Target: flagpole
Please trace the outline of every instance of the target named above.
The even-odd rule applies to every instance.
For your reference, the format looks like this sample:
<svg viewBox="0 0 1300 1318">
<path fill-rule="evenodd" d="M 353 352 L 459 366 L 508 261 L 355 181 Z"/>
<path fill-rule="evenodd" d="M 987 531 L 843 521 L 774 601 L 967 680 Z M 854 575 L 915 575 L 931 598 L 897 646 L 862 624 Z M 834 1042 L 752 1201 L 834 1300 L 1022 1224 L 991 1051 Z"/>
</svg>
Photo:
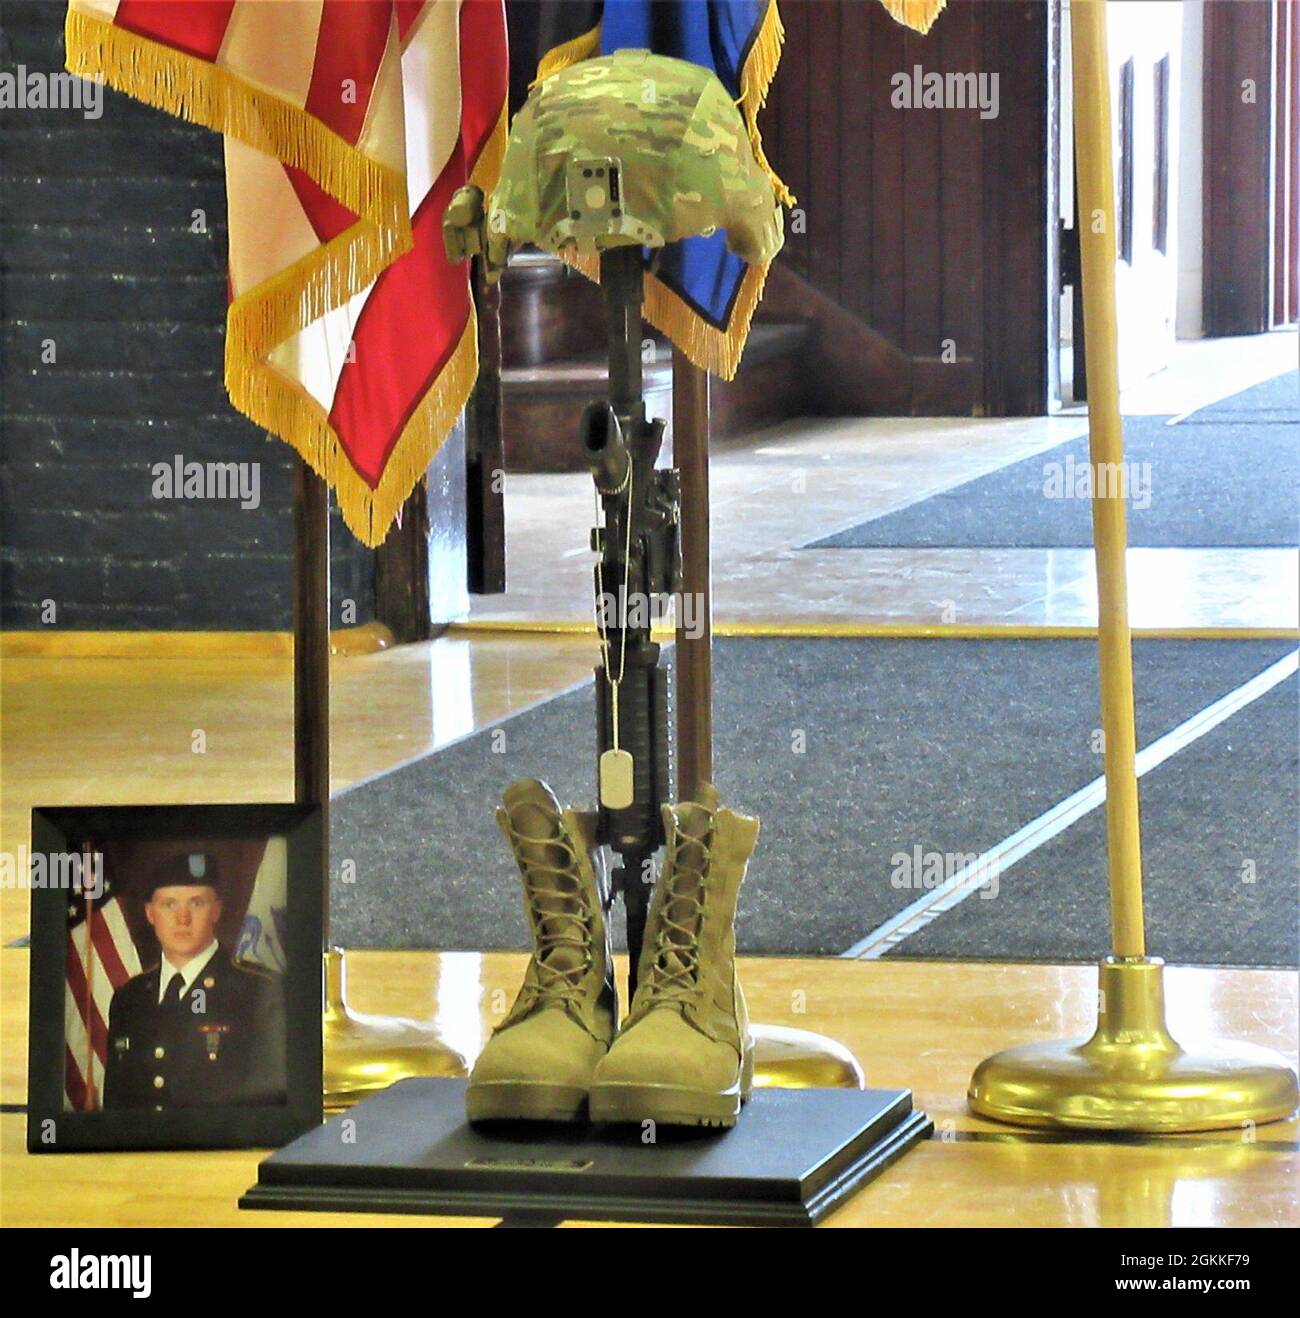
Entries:
<svg viewBox="0 0 1300 1318">
<path fill-rule="evenodd" d="M 1098 1025 L 1090 1039 L 1020 1045 L 983 1060 L 972 1077 L 967 1100 L 975 1114 L 1018 1125 L 1167 1133 L 1232 1127 L 1288 1117 L 1299 1100 L 1295 1076 L 1279 1057 L 1265 1049 L 1215 1043 L 1198 1052 L 1183 1048 L 1170 1036 L 1165 1023 L 1163 961 L 1145 955 L 1131 639 L 1127 607 L 1125 490 L 1101 494 L 1102 483 L 1094 478 L 1092 503 L 1099 615 L 1098 634 L 1113 955 L 1099 966 Z M 1116 234 L 1105 0 L 1073 0 L 1070 10 L 1076 151 L 1091 463 L 1123 470 L 1123 430 L 1120 410 L 1115 286 Z"/>
<path fill-rule="evenodd" d="M 85 983 L 86 1003 L 85 1019 L 87 1043 L 86 1072 L 86 1084 L 82 1110 L 93 1111 L 96 1107 L 94 1068 L 93 1019 L 94 1015 L 92 925 L 94 909 L 94 898 L 93 885 L 88 885 L 85 880 L 88 869 L 87 861 L 90 854 L 90 841 L 83 841 L 82 854 L 82 889 L 85 901 L 85 944 L 83 978 Z"/>
<path fill-rule="evenodd" d="M 345 956 L 341 949 L 331 947 L 329 933 L 330 695 L 330 620 L 329 493 L 326 484 L 301 458 L 297 458 L 294 489 L 294 735 L 295 801 L 319 809 L 321 818 L 321 885 L 324 977 L 322 1090 L 326 1111 L 337 1111 L 401 1079 L 419 1075 L 465 1075 L 465 1059 L 447 1044 L 434 1026 L 404 1018 L 368 1015 L 352 1011 L 348 1005 Z"/>
<path fill-rule="evenodd" d="M 1104 5 L 1090 3 L 1072 12 L 1076 130 L 1076 176 L 1078 189 L 1090 448 L 1093 477 L 1092 511 L 1098 604 L 1098 635 L 1108 867 L 1113 951 L 1118 958 L 1142 958 L 1145 950 L 1131 630 L 1128 615 L 1126 489 L 1103 491 L 1097 472 L 1124 470 L 1123 430 L 1119 393 L 1115 278 L 1116 252 L 1114 185 L 1110 144 L 1111 122 Z"/>
<path fill-rule="evenodd" d="M 673 348 L 673 462 L 680 474 L 679 534 L 681 542 L 682 588 L 676 623 L 676 775 L 678 800 L 693 800 L 701 784 L 713 780 L 712 711 L 713 689 L 712 660 L 712 620 L 709 474 L 710 385 L 708 372 L 692 364 L 680 348 Z"/>
<path fill-rule="evenodd" d="M 328 891 L 328 826 L 330 783 L 330 617 L 330 583 L 328 491 L 324 481 L 298 456 L 295 467 L 294 502 L 294 738 L 295 802 L 320 808 L 322 815 L 322 867 L 324 948 L 329 948 Z"/>
<path fill-rule="evenodd" d="M 710 415 L 710 381 L 708 371 L 692 363 L 680 348 L 673 348 L 672 457 L 679 474 L 680 496 L 678 517 L 682 565 L 682 591 L 677 602 L 675 676 L 676 789 L 679 802 L 693 799 L 701 784 L 714 781 L 713 734 L 712 596 L 709 467 Z M 750 1030 L 755 1042 L 755 1084 L 783 1088 L 824 1087 L 861 1088 L 866 1081 L 854 1055 L 839 1041 L 800 1028 L 753 1023 Z"/>
</svg>

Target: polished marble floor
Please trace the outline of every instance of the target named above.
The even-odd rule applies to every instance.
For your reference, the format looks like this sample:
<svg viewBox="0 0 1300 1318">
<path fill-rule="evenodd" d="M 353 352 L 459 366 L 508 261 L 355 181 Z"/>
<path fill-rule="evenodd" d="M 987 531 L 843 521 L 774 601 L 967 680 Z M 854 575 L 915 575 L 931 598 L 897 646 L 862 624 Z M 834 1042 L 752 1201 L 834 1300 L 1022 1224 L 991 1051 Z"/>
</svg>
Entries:
<svg viewBox="0 0 1300 1318">
<path fill-rule="evenodd" d="M 801 419 L 717 447 L 711 460 L 714 615 L 719 630 L 865 626 L 1090 627 L 1096 624 L 1094 561 L 1087 549 L 800 549 L 801 545 L 876 515 L 888 513 L 1086 433 L 1086 416 L 1077 410 L 1042 418 L 895 418 Z M 594 511 L 590 477 L 580 474 L 512 476 L 506 480 L 507 593 L 473 600 L 469 621 L 474 626 L 588 625 L 593 557 L 586 542 Z M 1300 623 L 1300 555 L 1291 549 L 1134 549 L 1129 553 L 1131 622 L 1137 629 L 1294 628 Z M 1239 339 L 1179 343 L 1173 367 L 1125 393 L 1125 413 L 1175 416 L 1216 401 L 1297 366 L 1297 336 L 1291 331 Z"/>
</svg>

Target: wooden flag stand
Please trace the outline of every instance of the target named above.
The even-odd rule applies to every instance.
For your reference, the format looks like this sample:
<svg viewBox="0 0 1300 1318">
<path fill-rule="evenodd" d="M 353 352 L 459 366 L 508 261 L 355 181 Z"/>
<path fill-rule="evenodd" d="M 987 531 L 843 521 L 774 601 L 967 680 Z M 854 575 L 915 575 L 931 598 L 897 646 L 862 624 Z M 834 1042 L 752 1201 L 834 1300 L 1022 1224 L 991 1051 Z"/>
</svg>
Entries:
<svg viewBox="0 0 1300 1318">
<path fill-rule="evenodd" d="M 434 1026 L 411 1020 L 358 1013 L 348 1005 L 345 953 L 329 943 L 330 670 L 330 573 L 328 488 L 300 457 L 296 460 L 294 489 L 294 755 L 296 803 L 318 806 L 322 817 L 322 857 L 324 989 L 323 1036 L 323 1093 L 326 1112 L 336 1112 L 402 1079 L 419 1076 L 463 1076 L 467 1071 L 465 1059 L 445 1042 Z"/>
<path fill-rule="evenodd" d="M 682 595 L 695 601 L 694 617 L 679 603 L 675 642 L 677 799 L 690 800 L 702 783 L 713 779 L 712 609 L 709 476 L 710 397 L 709 375 L 675 348 L 673 360 L 672 459 L 680 474 L 679 530 L 682 560 Z M 755 1085 L 762 1087 L 798 1088 L 817 1087 L 863 1088 L 865 1082 L 861 1068 L 847 1047 L 825 1036 L 792 1027 L 751 1024 L 755 1044 Z"/>
</svg>

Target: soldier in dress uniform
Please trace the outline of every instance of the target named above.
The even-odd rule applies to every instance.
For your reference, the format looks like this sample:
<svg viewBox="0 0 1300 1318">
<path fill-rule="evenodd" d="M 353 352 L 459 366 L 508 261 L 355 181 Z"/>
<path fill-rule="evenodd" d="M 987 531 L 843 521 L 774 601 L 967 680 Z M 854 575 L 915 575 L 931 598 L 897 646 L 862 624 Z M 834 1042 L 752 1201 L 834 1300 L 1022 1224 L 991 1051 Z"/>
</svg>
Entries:
<svg viewBox="0 0 1300 1318">
<path fill-rule="evenodd" d="M 110 1007 L 104 1108 L 172 1108 L 241 1104 L 273 1104 L 285 1102 L 285 1047 L 283 996 L 280 978 L 234 960 L 215 935 L 222 913 L 221 878 L 213 855 L 197 852 L 170 857 L 152 871 L 144 888 L 145 912 L 162 948 L 160 964 L 128 980 L 114 994 Z"/>
</svg>

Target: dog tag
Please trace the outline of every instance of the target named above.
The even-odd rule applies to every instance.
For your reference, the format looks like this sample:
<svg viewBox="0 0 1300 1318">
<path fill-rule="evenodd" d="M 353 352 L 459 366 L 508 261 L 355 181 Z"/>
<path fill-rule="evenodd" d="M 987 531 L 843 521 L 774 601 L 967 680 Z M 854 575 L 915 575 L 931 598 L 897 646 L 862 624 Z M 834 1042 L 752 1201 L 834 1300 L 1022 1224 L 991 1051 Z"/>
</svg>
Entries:
<svg viewBox="0 0 1300 1318">
<path fill-rule="evenodd" d="M 599 763 L 600 798 L 602 806 L 608 809 L 620 810 L 630 807 L 634 800 L 633 756 L 623 749 L 611 749 L 602 753 Z"/>
</svg>

